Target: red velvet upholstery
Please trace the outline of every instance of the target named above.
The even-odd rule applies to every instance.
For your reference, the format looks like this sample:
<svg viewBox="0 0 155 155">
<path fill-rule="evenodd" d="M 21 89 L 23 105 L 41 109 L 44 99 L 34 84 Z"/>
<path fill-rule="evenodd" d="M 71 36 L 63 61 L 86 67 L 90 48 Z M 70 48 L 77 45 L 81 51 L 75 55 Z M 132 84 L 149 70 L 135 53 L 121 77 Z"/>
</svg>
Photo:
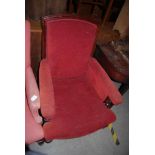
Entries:
<svg viewBox="0 0 155 155">
<path fill-rule="evenodd" d="M 47 61 L 43 60 L 42 59 L 40 66 L 39 73 L 39 77 L 40 93 L 40 100 L 42 104 L 41 105 L 41 111 L 42 115 L 47 119 L 45 120 L 50 120 L 53 116 L 55 113 L 55 100 L 54 96 L 53 83 L 52 81 L 50 69 Z"/>
<path fill-rule="evenodd" d="M 30 24 L 27 20 L 25 23 L 25 59 L 26 57 L 25 64 L 25 80 L 26 90 L 25 113 L 25 140 L 27 144 L 29 144 L 37 140 L 39 140 L 43 138 L 43 131 L 42 127 L 39 123 L 43 122 L 42 121 L 42 117 L 38 114 L 38 110 L 40 107 L 40 103 L 39 92 L 37 84 L 31 67 L 30 54 Z"/>
<path fill-rule="evenodd" d="M 110 123 L 116 119 L 114 114 L 111 110 L 106 108 L 103 102 L 108 96 L 112 100 L 114 104 L 118 104 L 122 102 L 122 98 L 120 94 L 112 83 L 108 76 L 105 72 L 99 65 L 91 56 L 95 41 L 97 29 L 96 25 L 89 22 L 78 19 L 66 18 L 49 18 L 44 18 L 44 33 L 45 41 L 44 43 L 45 47 L 43 52 L 47 53 L 46 54 L 46 58 L 41 61 L 39 78 L 40 84 L 41 106 L 41 111 L 44 117 L 47 121 L 43 126 L 45 138 L 46 140 L 72 138 L 82 136 L 90 133 L 98 129 L 106 127 Z"/>
<path fill-rule="evenodd" d="M 96 25 L 93 24 L 83 20 L 75 19 L 68 19 L 64 18 L 49 20 L 51 19 L 46 18 L 45 22 L 46 32 L 45 36 L 46 41 L 45 46 L 46 57 L 48 60 L 53 78 L 63 78 L 75 77 L 80 75 L 85 72 L 89 58 L 90 55 L 94 46 L 94 42 L 96 38 L 96 33 L 97 29 Z"/>
<path fill-rule="evenodd" d="M 104 127 L 115 120 L 115 115 L 108 109 L 107 109 L 102 101 L 98 96 L 96 92 L 91 85 L 89 85 L 88 81 L 85 76 L 81 76 L 79 77 L 68 79 L 54 79 L 53 82 L 54 87 L 55 103 L 55 114 L 51 119 L 51 121 L 43 126 L 45 134 L 45 138 L 49 140 L 49 139 L 62 138 L 70 138 L 82 136 L 96 130 Z"/>
<path fill-rule="evenodd" d="M 87 76 L 89 80 L 90 82 L 91 80 L 91 85 L 92 85 L 98 94 L 101 100 L 104 101 L 106 97 L 109 97 L 113 104 L 117 105 L 118 104 L 122 103 L 122 97 L 121 95 L 115 86 L 112 82 L 108 75 L 100 65 L 97 61 L 96 59 L 92 58 L 91 58 L 89 62 L 89 68 L 87 72 Z"/>
</svg>

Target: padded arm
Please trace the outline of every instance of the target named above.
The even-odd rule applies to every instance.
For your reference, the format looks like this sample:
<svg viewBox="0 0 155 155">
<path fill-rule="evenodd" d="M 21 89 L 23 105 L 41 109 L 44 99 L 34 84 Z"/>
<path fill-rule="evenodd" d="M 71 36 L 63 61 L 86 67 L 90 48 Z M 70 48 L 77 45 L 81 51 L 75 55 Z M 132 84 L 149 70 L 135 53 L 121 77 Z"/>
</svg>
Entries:
<svg viewBox="0 0 155 155">
<path fill-rule="evenodd" d="M 94 85 L 94 87 L 100 98 L 103 100 L 108 96 L 114 105 L 115 104 L 120 104 L 122 101 L 122 97 L 118 90 L 113 83 L 107 74 L 104 70 L 94 58 L 91 58 L 90 62 L 89 63 L 88 75 L 90 80 L 91 78 L 91 81 Z"/>
<path fill-rule="evenodd" d="M 37 123 L 41 123 L 42 121 L 42 119 L 38 112 L 38 111 L 40 108 L 40 103 L 39 92 L 36 82 L 33 72 L 31 67 L 29 67 L 31 66 L 27 67 L 26 72 L 26 94 L 29 105 L 29 107 L 34 118 Z"/>
<path fill-rule="evenodd" d="M 54 95 L 52 79 L 50 69 L 48 63 L 46 59 L 43 59 L 41 62 L 39 72 L 39 80 L 40 92 L 41 106 L 41 110 L 42 114 L 46 120 L 51 120 L 55 112 L 55 106 L 54 108 L 55 104 Z"/>
<path fill-rule="evenodd" d="M 36 123 L 36 121 L 35 121 L 33 116 L 32 115 L 32 114 L 28 105 L 27 99 L 25 97 L 25 140 L 26 144 L 30 144 L 43 138 L 44 136 L 43 129 L 41 125 L 41 124 Z"/>
</svg>

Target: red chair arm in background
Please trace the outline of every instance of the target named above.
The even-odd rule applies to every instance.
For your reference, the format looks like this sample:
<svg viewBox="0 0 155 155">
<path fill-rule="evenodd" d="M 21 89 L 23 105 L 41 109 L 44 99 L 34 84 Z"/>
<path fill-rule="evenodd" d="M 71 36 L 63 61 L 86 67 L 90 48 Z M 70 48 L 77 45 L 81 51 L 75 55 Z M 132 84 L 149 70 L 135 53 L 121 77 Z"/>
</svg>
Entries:
<svg viewBox="0 0 155 155">
<path fill-rule="evenodd" d="M 42 118 L 40 117 L 38 113 L 38 109 L 40 108 L 40 103 L 39 92 L 35 78 L 31 67 L 30 49 L 30 41 L 31 37 L 30 28 L 30 23 L 29 21 L 25 21 L 25 59 L 26 57 L 25 64 L 25 75 L 26 91 L 26 95 L 28 102 L 29 107 L 32 114 L 32 115 L 37 123 L 41 123 L 42 122 Z"/>
<path fill-rule="evenodd" d="M 30 48 L 30 40 L 31 36 L 30 29 L 30 25 L 29 21 L 25 21 L 25 59 L 26 57 L 25 64 L 25 88 L 26 86 L 25 95 L 25 142 L 26 144 L 30 144 L 41 139 L 43 139 L 44 136 L 43 129 L 40 123 L 42 122 L 42 118 L 39 114 L 38 111 L 40 108 L 40 103 L 39 92 L 37 84 L 31 67 Z"/>
<path fill-rule="evenodd" d="M 25 140 L 26 144 L 30 144 L 34 142 L 43 138 L 44 136 L 43 130 L 41 125 L 35 122 L 35 121 L 29 108 L 28 103 L 26 98 L 25 100 Z"/>
<path fill-rule="evenodd" d="M 36 82 L 35 79 L 33 72 L 31 67 L 27 67 L 26 72 L 26 94 L 30 110 L 34 118 L 37 123 L 41 123 L 42 121 L 42 119 L 38 112 L 38 111 L 40 108 L 40 100 L 38 87 Z"/>
</svg>

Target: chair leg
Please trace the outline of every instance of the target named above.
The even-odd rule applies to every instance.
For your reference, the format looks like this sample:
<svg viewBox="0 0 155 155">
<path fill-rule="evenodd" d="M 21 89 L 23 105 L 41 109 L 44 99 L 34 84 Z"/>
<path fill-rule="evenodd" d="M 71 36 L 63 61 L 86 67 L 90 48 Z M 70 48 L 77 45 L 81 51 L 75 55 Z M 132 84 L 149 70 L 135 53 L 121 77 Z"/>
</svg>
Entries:
<svg viewBox="0 0 155 155">
<path fill-rule="evenodd" d="M 119 92 L 122 94 L 120 95 L 124 95 L 127 90 L 128 92 L 129 86 L 129 79 L 126 83 L 122 83 L 119 89 Z"/>
<path fill-rule="evenodd" d="M 117 134 L 112 125 L 112 123 L 108 125 L 109 130 L 110 129 L 114 143 L 117 145 L 121 144 L 120 143 L 118 139 L 118 138 Z"/>
<path fill-rule="evenodd" d="M 28 145 L 26 143 L 25 145 L 25 152 L 29 151 L 30 150 Z"/>
<path fill-rule="evenodd" d="M 54 140 L 47 140 L 49 141 L 45 141 L 45 143 L 50 143 Z"/>
<path fill-rule="evenodd" d="M 38 145 L 42 146 L 44 143 L 44 141 L 38 141 L 38 143 L 37 141 Z"/>
<path fill-rule="evenodd" d="M 41 140 L 37 142 L 39 146 L 40 144 L 40 146 L 43 145 L 45 143 L 50 143 L 54 140 L 50 140 L 48 141 L 44 139 L 42 140 Z"/>
</svg>

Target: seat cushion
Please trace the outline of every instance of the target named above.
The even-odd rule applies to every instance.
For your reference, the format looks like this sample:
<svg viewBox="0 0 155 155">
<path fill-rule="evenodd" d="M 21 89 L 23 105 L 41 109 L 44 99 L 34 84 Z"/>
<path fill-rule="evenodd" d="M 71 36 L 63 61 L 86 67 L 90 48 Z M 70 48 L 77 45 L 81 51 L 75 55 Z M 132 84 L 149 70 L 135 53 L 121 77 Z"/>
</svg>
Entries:
<svg viewBox="0 0 155 155">
<path fill-rule="evenodd" d="M 83 136 L 97 130 L 98 129 L 106 127 L 108 124 L 112 122 L 116 119 L 114 113 L 109 109 L 107 109 L 102 101 L 98 96 L 94 89 L 88 84 L 87 80 L 83 77 L 77 77 L 79 78 L 61 79 L 53 79 L 53 83 L 54 89 L 56 112 L 51 121 L 50 122 L 46 122 L 43 127 L 46 140 L 57 139 L 75 138 L 76 137 Z"/>
</svg>

